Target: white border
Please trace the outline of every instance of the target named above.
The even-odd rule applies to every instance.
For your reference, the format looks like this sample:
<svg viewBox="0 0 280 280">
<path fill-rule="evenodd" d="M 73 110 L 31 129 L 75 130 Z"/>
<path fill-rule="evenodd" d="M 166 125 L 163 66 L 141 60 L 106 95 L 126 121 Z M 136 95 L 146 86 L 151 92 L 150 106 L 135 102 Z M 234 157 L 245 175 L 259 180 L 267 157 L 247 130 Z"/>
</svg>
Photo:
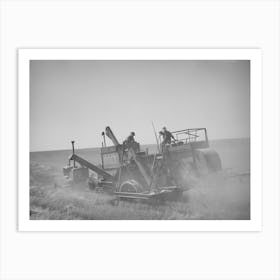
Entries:
<svg viewBox="0 0 280 280">
<path fill-rule="evenodd" d="M 262 87 L 261 56 L 261 49 L 18 49 L 18 98 L 19 102 L 18 127 L 19 132 L 18 149 L 19 153 L 18 168 L 19 175 L 18 184 L 18 230 L 21 231 L 261 231 L 262 227 L 262 130 L 261 126 L 262 122 L 262 96 L 261 91 Z M 29 217 L 29 70 L 30 60 L 133 60 L 251 60 L 251 66 L 251 161 L 251 220 L 201 220 L 143 221 L 126 221 L 122 220 L 114 221 L 101 220 L 95 221 L 76 221 L 30 220 Z"/>
</svg>

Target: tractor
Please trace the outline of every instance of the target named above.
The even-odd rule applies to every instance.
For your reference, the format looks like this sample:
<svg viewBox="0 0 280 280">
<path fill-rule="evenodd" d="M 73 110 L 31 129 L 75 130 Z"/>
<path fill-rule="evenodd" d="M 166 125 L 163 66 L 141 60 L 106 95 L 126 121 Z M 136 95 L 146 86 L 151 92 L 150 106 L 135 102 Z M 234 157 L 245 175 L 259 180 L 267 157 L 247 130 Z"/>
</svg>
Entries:
<svg viewBox="0 0 280 280">
<path fill-rule="evenodd" d="M 109 126 L 107 126 L 102 134 L 102 146 L 100 150 L 101 162 L 99 166 L 95 165 L 81 157 L 75 153 L 74 141 L 72 141 L 72 154 L 69 158 L 68 164 L 63 170 L 64 175 L 71 178 L 76 183 L 88 181 L 90 189 L 109 191 L 119 198 L 125 199 L 156 200 L 163 200 L 176 199 L 181 196 L 184 191 L 188 190 L 189 186 L 189 178 L 192 176 L 201 176 L 211 172 L 219 171 L 222 167 L 220 158 L 217 152 L 210 148 L 206 128 L 197 128 L 187 129 L 171 132 L 175 139 L 173 143 L 162 145 L 161 138 L 156 136 L 157 142 L 157 152 L 150 154 L 147 148 L 144 152 L 137 141 L 129 144 L 119 142 Z M 106 136 L 112 141 L 113 145 L 107 146 Z"/>
</svg>

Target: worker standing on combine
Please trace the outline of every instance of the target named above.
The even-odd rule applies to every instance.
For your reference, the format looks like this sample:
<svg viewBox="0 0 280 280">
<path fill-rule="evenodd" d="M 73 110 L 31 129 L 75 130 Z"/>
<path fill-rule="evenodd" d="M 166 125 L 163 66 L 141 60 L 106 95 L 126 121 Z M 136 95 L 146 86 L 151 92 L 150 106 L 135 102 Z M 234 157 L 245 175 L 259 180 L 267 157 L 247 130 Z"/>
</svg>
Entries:
<svg viewBox="0 0 280 280">
<path fill-rule="evenodd" d="M 170 131 L 167 130 L 166 127 L 163 127 L 162 131 L 160 131 L 160 134 L 163 138 L 162 146 L 165 146 L 167 144 L 171 144 L 172 138 L 175 142 L 176 140 Z"/>
</svg>

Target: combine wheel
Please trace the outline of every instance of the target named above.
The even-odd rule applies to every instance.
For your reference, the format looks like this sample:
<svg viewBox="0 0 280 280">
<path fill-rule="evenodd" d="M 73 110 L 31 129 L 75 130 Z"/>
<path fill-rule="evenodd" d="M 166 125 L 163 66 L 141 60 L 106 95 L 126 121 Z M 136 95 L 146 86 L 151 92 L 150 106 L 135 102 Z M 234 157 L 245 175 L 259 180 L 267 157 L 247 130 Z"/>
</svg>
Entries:
<svg viewBox="0 0 280 280">
<path fill-rule="evenodd" d="M 212 149 L 201 149 L 195 151 L 196 163 L 199 175 L 205 175 L 212 172 L 216 172 L 222 169 L 221 159 L 216 151 Z"/>
<path fill-rule="evenodd" d="M 205 155 L 209 172 L 216 172 L 222 169 L 221 159 L 220 158 L 217 152 L 213 150 L 209 149 Z"/>
<path fill-rule="evenodd" d="M 133 180 L 129 180 L 125 181 L 120 185 L 119 192 L 136 193 L 141 193 L 143 192 L 143 188 L 137 181 Z"/>
</svg>

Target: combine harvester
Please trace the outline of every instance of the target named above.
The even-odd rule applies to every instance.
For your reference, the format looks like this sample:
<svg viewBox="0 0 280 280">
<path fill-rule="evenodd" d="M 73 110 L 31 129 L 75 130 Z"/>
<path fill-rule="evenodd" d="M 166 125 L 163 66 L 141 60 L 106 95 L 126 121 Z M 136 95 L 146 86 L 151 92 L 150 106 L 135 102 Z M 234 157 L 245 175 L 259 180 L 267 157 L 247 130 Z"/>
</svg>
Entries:
<svg viewBox="0 0 280 280">
<path fill-rule="evenodd" d="M 135 142 L 128 147 L 125 143 L 120 144 L 110 128 L 106 127 L 105 132 L 102 132 L 103 139 L 101 151 L 101 165 L 97 166 L 79 156 L 75 152 L 74 141 L 72 141 L 72 154 L 69 158 L 69 162 L 67 166 L 63 168 L 64 175 L 71 178 L 74 183 L 88 182 L 90 189 L 101 189 L 113 192 L 118 198 L 149 200 L 160 200 L 175 199 L 181 196 L 183 192 L 189 188 L 188 183 L 190 177 L 203 175 L 211 172 L 215 172 L 221 170 L 221 161 L 217 152 L 210 148 L 209 145 L 206 128 L 198 128 L 181 130 L 172 132 L 176 140 L 170 145 L 161 145 L 157 137 L 157 152 L 149 155 L 148 151 L 141 151 L 139 143 Z M 106 136 L 113 142 L 112 146 L 106 146 Z"/>
</svg>

